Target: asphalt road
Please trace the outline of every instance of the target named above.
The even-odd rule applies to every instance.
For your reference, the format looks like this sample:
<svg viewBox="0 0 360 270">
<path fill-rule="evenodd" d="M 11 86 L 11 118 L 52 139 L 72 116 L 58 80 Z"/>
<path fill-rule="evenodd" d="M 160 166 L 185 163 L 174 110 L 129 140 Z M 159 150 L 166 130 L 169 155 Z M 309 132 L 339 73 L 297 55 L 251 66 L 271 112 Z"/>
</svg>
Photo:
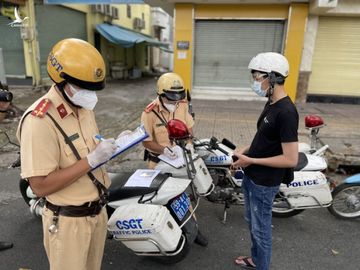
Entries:
<svg viewBox="0 0 360 270">
<path fill-rule="evenodd" d="M 277 270 L 335 270 L 339 269 L 348 270 L 358 270 L 360 266 L 359 246 L 360 233 L 359 229 L 360 219 L 349 221 L 340 220 L 335 218 L 325 209 L 306 210 L 297 216 L 286 219 L 273 219 L 273 250 L 272 269 Z M 105 249 L 102 270 L 122 269 L 155 269 L 159 270 L 166 269 L 227 269 L 240 269 L 233 262 L 237 255 L 248 255 L 250 246 L 249 236 L 246 224 L 243 218 L 243 208 L 239 206 L 230 208 L 228 212 L 228 220 L 225 225 L 220 222 L 223 207 L 202 200 L 198 213 L 199 222 L 202 232 L 209 237 L 209 246 L 205 248 L 194 245 L 186 258 L 178 264 L 170 266 L 161 265 L 146 258 L 142 258 L 135 255 L 120 243 L 113 240 L 107 240 Z M 14 242 L 14 248 L 0 252 L 0 270 L 17 270 L 21 268 L 36 270 L 48 269 L 48 263 L 42 243 L 42 236 L 41 221 L 31 216 L 18 190 L 18 183 L 19 171 L 15 169 L 2 169 L 0 173 L 0 240 Z"/>
</svg>

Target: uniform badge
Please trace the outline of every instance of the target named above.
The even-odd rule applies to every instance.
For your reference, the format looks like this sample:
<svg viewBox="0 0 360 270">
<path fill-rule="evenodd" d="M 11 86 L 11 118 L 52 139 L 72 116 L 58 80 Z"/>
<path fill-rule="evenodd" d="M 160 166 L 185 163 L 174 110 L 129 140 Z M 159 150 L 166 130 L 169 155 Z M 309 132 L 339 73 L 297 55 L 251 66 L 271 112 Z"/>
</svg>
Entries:
<svg viewBox="0 0 360 270">
<path fill-rule="evenodd" d="M 40 101 L 40 102 L 32 112 L 31 114 L 34 116 L 41 118 L 43 118 L 45 115 L 51 104 L 51 101 L 49 99 L 45 98 Z"/>
<path fill-rule="evenodd" d="M 64 105 L 65 104 L 62 104 L 58 106 L 57 109 L 58 112 L 61 118 L 64 118 L 68 113 Z"/>
</svg>

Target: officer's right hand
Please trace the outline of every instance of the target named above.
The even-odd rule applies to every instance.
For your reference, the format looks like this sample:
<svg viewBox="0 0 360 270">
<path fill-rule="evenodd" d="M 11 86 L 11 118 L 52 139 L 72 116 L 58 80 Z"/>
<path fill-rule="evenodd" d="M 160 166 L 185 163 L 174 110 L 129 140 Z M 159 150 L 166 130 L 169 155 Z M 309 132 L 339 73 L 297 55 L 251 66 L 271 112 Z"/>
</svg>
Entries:
<svg viewBox="0 0 360 270">
<path fill-rule="evenodd" d="M 89 164 L 92 168 L 94 168 L 100 164 L 106 162 L 113 155 L 117 148 L 114 137 L 109 139 L 106 139 L 100 142 L 94 150 L 87 155 L 87 159 Z"/>
<path fill-rule="evenodd" d="M 163 153 L 166 156 L 170 159 L 173 160 L 177 158 L 178 156 L 174 148 L 165 147 Z"/>
</svg>

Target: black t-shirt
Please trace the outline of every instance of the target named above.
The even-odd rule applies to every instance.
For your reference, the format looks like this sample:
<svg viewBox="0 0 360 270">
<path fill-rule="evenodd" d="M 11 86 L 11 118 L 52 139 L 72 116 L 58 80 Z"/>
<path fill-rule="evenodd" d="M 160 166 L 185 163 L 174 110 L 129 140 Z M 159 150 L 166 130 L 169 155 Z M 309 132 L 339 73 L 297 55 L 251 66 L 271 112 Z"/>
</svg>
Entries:
<svg viewBox="0 0 360 270">
<path fill-rule="evenodd" d="M 291 99 L 287 96 L 273 104 L 267 102 L 262 113 L 259 118 L 257 124 L 257 132 L 251 144 L 249 151 L 247 155 L 254 158 L 265 158 L 280 155 L 283 153 L 281 143 L 294 142 L 298 142 L 298 128 L 299 118 L 297 110 Z M 253 180 L 255 184 L 265 186 L 275 186 L 280 184 L 284 177 L 286 170 L 285 168 L 277 168 L 259 165 L 251 165 L 245 168 L 245 173 Z"/>
</svg>

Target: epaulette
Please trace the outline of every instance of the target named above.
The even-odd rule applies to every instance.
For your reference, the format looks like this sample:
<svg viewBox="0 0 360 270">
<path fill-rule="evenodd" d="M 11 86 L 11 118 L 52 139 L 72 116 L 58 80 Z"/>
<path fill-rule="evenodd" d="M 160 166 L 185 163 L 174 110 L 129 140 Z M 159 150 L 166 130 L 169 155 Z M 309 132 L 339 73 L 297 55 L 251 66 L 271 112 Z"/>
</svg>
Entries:
<svg viewBox="0 0 360 270">
<path fill-rule="evenodd" d="M 157 104 L 156 101 L 151 102 L 147 107 L 146 107 L 144 111 L 147 113 L 151 112 L 156 106 L 157 108 Z"/>
<path fill-rule="evenodd" d="M 51 103 L 50 99 L 44 98 L 44 100 L 43 98 L 32 112 L 31 114 L 34 116 L 41 118 L 43 118 L 48 110 L 51 104 Z"/>
</svg>

